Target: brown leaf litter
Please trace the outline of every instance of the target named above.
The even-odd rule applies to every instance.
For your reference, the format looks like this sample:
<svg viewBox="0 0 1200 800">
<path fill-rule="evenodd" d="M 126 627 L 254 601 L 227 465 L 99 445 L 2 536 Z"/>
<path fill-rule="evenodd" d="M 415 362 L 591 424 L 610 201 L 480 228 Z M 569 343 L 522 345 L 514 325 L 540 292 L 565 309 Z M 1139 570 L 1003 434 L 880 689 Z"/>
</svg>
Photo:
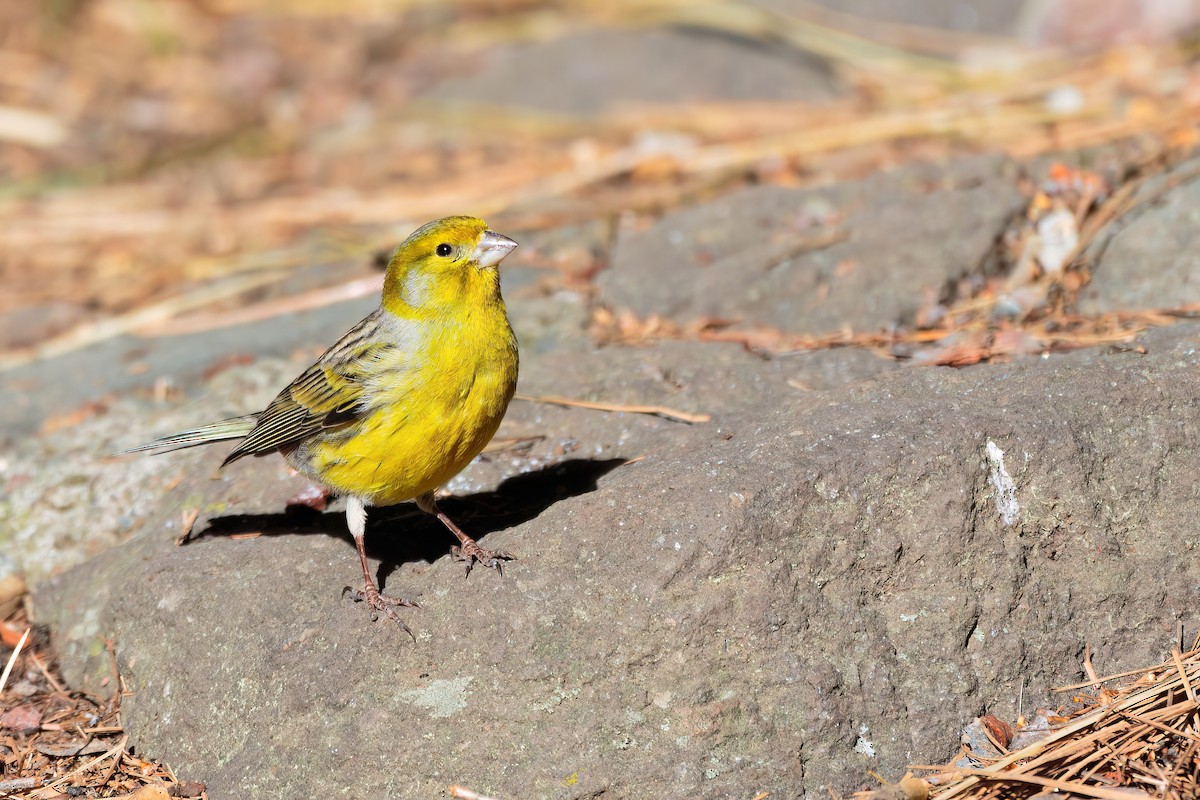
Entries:
<svg viewBox="0 0 1200 800">
<path fill-rule="evenodd" d="M 1107 226 L 1137 208 L 1157 201 L 1163 194 L 1200 174 L 1200 167 L 1168 176 L 1155 191 L 1143 191 L 1149 182 L 1167 173 L 1176 160 L 1170 156 L 1149 161 L 1113 190 L 1100 175 L 1053 163 L 1043 181 L 1031 188 L 1026 211 L 1003 232 L 992 276 L 962 280 L 946 297 L 929 296 L 910 327 L 897 326 L 885 332 L 844 330 L 823 334 L 801 334 L 733 319 L 707 317 L 681 322 L 655 315 L 640 317 L 626 310 L 594 306 L 589 333 L 598 344 L 650 344 L 661 339 L 737 343 L 757 353 L 778 355 L 839 347 L 855 347 L 916 365 L 961 367 L 978 363 L 1104 345 L 1125 346 L 1146 329 L 1200 316 L 1200 304 L 1167 308 L 1083 314 L 1076 311 L 1077 299 L 1092 277 L 1088 248 Z"/>
<path fill-rule="evenodd" d="M 124 798 L 128 800 L 158 800 L 208 797 L 202 784 L 178 780 L 169 766 L 136 756 L 122 725 L 119 711 L 125 686 L 116 671 L 116 658 L 112 655 L 113 677 L 105 682 L 113 692 L 106 697 L 66 688 L 57 674 L 44 631 L 31 624 L 24 604 L 0 622 L 0 642 L 11 649 L 0 677 L 0 798 L 19 800 L 65 800 L 69 797 Z"/>
<path fill-rule="evenodd" d="M 1200 795 L 1200 639 L 1187 653 L 1174 648 L 1170 659 L 1145 669 L 1099 678 L 1085 660 L 1088 682 L 1059 688 L 1060 692 L 1082 692 L 1071 696 L 1072 711 L 1061 716 L 1043 709 L 1033 720 L 1012 726 L 988 714 L 964 730 L 963 747 L 951 763 L 944 766 L 916 766 L 900 783 L 854 795 L 862 800 L 1013 800 L 1056 793 L 1062 797 L 1097 798 L 1101 800 L 1192 800 Z"/>
</svg>

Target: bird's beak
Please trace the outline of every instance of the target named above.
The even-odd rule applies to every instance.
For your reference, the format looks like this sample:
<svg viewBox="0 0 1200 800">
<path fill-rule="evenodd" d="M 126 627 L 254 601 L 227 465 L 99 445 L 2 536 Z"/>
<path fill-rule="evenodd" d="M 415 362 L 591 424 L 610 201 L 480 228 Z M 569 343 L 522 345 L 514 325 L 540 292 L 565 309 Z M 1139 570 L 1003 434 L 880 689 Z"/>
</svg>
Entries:
<svg viewBox="0 0 1200 800">
<path fill-rule="evenodd" d="M 517 242 L 507 237 L 486 229 L 473 254 L 472 260 L 482 268 L 492 267 L 498 264 L 517 246 Z"/>
</svg>

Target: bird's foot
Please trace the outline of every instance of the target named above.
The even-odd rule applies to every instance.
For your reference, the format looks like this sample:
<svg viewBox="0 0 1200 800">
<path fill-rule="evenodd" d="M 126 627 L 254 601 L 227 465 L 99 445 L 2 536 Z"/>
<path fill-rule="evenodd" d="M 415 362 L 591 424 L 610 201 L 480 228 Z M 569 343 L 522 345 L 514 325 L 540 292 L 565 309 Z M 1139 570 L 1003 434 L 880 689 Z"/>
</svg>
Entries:
<svg viewBox="0 0 1200 800">
<path fill-rule="evenodd" d="M 454 560 L 466 562 L 466 575 L 468 578 L 473 567 L 476 563 L 495 569 L 502 574 L 502 562 L 506 560 L 515 560 L 515 556 L 503 551 L 486 549 L 479 546 L 477 542 L 466 534 L 444 513 L 439 510 L 431 492 L 415 499 L 419 508 L 428 513 L 434 514 L 459 541 L 459 545 L 451 548 L 451 555 Z"/>
<path fill-rule="evenodd" d="M 451 547 L 451 555 L 454 560 L 466 563 L 466 573 L 467 577 L 476 563 L 492 568 L 501 574 L 503 561 L 514 560 L 516 557 L 502 550 L 491 550 L 480 547 L 474 540 L 465 536 L 460 546 Z"/>
<path fill-rule="evenodd" d="M 371 611 L 373 621 L 378 619 L 377 612 L 381 612 L 394 622 L 415 640 L 415 636 L 409 627 L 400 618 L 396 612 L 396 607 L 403 607 L 420 608 L 419 604 L 404 598 L 399 598 L 383 595 L 369 582 L 364 590 L 353 589 L 348 586 L 343 589 L 343 597 L 347 594 L 356 602 L 364 602 Z"/>
<path fill-rule="evenodd" d="M 319 512 L 324 512 L 332 495 L 329 489 L 313 484 L 302 490 L 287 500 L 286 505 L 290 507 L 301 506 L 307 507 Z"/>
</svg>

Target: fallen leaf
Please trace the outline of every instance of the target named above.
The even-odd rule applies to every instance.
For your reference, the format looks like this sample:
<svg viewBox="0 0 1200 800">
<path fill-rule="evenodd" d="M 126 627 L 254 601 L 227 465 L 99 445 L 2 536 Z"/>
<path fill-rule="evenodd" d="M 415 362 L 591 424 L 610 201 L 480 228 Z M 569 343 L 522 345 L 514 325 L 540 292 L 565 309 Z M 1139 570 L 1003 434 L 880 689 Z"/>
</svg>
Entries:
<svg viewBox="0 0 1200 800">
<path fill-rule="evenodd" d="M 79 425 L 86 420 L 107 411 L 108 405 L 106 401 L 91 401 L 72 411 L 47 417 L 41 427 L 41 433 L 50 433 Z"/>
<path fill-rule="evenodd" d="M 7 618 L 16 608 L 26 590 L 25 582 L 19 575 L 10 574 L 0 578 L 0 619 Z M 16 640 L 9 642 L 5 638 L 4 643 L 12 647 Z M 3 636 L 3 631 L 0 631 L 0 636 Z"/>
<path fill-rule="evenodd" d="M 991 349 L 992 355 L 1029 355 L 1043 352 L 1046 348 L 1039 340 L 1020 329 L 1009 329 L 997 332 L 993 339 Z"/>
<path fill-rule="evenodd" d="M 107 740 L 93 739 L 89 741 L 60 743 L 62 744 L 52 744 L 37 742 L 34 747 L 42 754 L 53 757 L 69 757 L 102 753 L 107 752 L 114 742 Z"/>
<path fill-rule="evenodd" d="M 18 734 L 28 734 L 37 731 L 41 725 L 42 715 L 41 710 L 34 706 L 28 705 L 11 708 L 0 715 L 0 729 L 10 730 Z"/>
<path fill-rule="evenodd" d="M 1013 737 L 1013 727 L 1006 722 L 990 714 L 979 717 L 979 722 L 992 739 L 1002 747 L 1007 748 L 1011 742 Z"/>
<path fill-rule="evenodd" d="M 252 355 L 241 353 L 233 353 L 216 360 L 205 369 L 203 373 L 203 377 L 206 381 L 211 379 L 233 367 L 249 365 L 253 363 L 256 358 Z"/>
<path fill-rule="evenodd" d="M 968 335 L 947 337 L 932 347 L 923 348 L 913 353 L 912 362 L 917 365 L 932 366 L 947 366 L 960 367 L 978 363 L 990 357 L 991 351 L 985 341 L 985 337 L 979 333 Z"/>
</svg>

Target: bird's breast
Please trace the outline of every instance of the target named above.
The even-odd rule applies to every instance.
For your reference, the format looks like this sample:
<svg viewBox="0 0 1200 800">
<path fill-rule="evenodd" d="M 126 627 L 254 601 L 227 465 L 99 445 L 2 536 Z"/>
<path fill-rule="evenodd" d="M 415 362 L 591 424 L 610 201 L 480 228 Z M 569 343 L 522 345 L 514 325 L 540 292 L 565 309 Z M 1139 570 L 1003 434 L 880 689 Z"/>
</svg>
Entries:
<svg viewBox="0 0 1200 800">
<path fill-rule="evenodd" d="M 463 325 L 436 332 L 410 358 L 423 353 L 427 361 L 419 367 L 382 365 L 375 385 L 371 387 L 371 410 L 353 430 L 312 449 L 310 474 L 339 492 L 357 495 L 378 506 L 405 501 L 437 488 L 467 466 L 494 436 L 515 389 L 518 368 L 516 345 L 505 317 L 501 329 L 494 325 L 490 335 L 473 325 Z"/>
</svg>

